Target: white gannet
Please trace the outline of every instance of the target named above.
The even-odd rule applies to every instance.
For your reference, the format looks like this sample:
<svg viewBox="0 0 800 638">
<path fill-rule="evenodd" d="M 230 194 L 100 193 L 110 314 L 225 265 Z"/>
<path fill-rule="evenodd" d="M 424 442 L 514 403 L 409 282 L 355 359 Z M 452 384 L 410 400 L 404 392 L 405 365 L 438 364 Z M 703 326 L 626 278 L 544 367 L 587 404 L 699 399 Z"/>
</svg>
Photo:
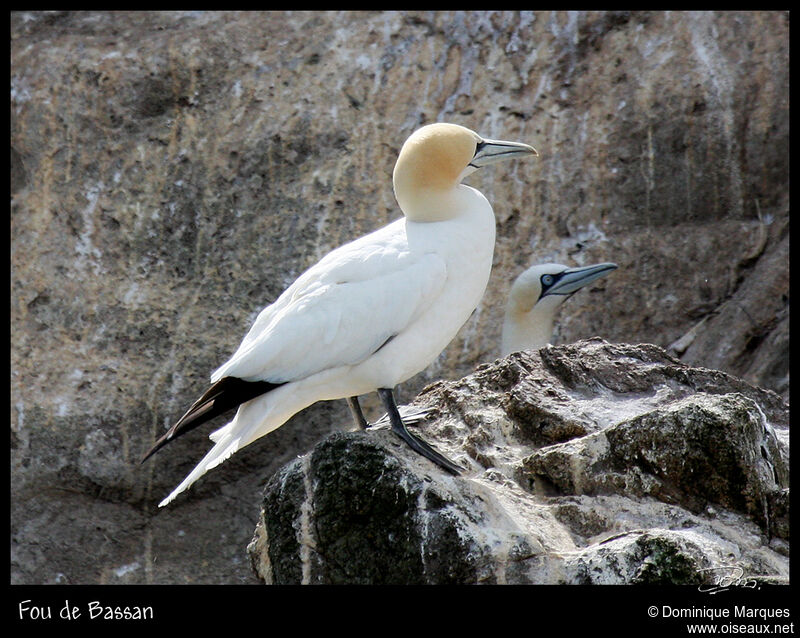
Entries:
<svg viewBox="0 0 800 638">
<path fill-rule="evenodd" d="M 250 443 L 281 426 L 293 415 L 317 401 L 353 397 L 377 390 L 390 418 L 393 431 L 418 452 L 456 475 L 460 468 L 407 431 L 397 410 L 391 389 L 428 366 L 453 338 L 480 301 L 489 278 L 495 239 L 495 218 L 490 204 L 480 192 L 460 182 L 476 169 L 503 159 L 538 154 L 526 144 L 485 139 L 462 126 L 440 123 L 419 128 L 404 142 L 393 172 L 394 193 L 404 216 L 387 226 L 336 249 L 302 274 L 276 301 L 261 312 L 234 355 L 211 375 L 211 386 L 146 454 L 143 461 L 170 441 L 210 419 L 238 406 L 234 420 L 209 435 L 215 445 L 176 489 L 159 504 L 163 507 L 207 472 Z"/>
<path fill-rule="evenodd" d="M 512 285 L 506 305 L 501 341 L 501 357 L 520 350 L 537 350 L 549 343 L 553 332 L 556 312 L 565 300 L 583 287 L 617 268 L 615 263 L 602 263 L 583 267 L 571 268 L 565 265 L 548 263 L 532 266 L 519 275 Z M 398 408 L 405 424 L 418 423 L 426 418 L 430 412 L 429 408 L 405 405 Z M 388 414 L 384 414 L 370 426 L 361 415 L 362 424 L 355 413 L 356 404 L 353 417 L 361 427 L 379 428 L 388 426 Z"/>
<path fill-rule="evenodd" d="M 536 350 L 549 343 L 553 333 L 556 311 L 566 299 L 583 287 L 617 268 L 615 263 L 602 263 L 584 267 L 570 268 L 564 265 L 548 263 L 532 266 L 519 275 L 512 285 L 506 307 L 501 342 L 501 357 L 522 350 Z"/>
</svg>

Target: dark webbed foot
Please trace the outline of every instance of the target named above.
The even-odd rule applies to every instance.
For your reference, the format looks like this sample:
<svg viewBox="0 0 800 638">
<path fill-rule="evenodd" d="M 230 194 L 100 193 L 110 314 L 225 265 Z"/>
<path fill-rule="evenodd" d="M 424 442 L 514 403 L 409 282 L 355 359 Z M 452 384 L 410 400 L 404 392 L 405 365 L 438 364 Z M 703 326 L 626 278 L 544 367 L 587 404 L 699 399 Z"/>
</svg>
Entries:
<svg viewBox="0 0 800 638">
<path fill-rule="evenodd" d="M 378 393 L 385 407 L 389 416 L 393 432 L 402 438 L 410 447 L 447 471 L 455 475 L 460 475 L 463 469 L 432 448 L 429 444 L 409 432 L 403 422 L 396 405 L 391 389 L 380 388 Z"/>
</svg>

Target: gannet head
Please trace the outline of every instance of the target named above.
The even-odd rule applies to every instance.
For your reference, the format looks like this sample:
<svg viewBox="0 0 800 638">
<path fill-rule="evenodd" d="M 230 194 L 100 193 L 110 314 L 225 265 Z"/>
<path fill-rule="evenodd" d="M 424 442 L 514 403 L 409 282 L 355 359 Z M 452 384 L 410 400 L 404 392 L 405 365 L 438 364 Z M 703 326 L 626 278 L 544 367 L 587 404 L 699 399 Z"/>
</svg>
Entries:
<svg viewBox="0 0 800 638">
<path fill-rule="evenodd" d="M 414 221 L 438 221 L 451 215 L 441 204 L 454 190 L 464 177 L 478 168 L 505 159 L 528 155 L 539 155 L 535 149 L 525 144 L 485 139 L 469 129 L 458 125 L 446 123 L 437 123 L 421 127 L 408 138 L 401 149 L 393 174 L 394 189 L 397 200 L 406 217 Z"/>
<path fill-rule="evenodd" d="M 521 273 L 514 282 L 509 293 L 503 330 L 501 352 L 502 356 L 524 349 L 537 349 L 549 343 L 552 334 L 556 311 L 565 300 L 583 287 L 617 268 L 615 263 L 602 263 L 584 267 L 572 268 L 559 264 L 548 263 L 534 266 Z"/>
</svg>

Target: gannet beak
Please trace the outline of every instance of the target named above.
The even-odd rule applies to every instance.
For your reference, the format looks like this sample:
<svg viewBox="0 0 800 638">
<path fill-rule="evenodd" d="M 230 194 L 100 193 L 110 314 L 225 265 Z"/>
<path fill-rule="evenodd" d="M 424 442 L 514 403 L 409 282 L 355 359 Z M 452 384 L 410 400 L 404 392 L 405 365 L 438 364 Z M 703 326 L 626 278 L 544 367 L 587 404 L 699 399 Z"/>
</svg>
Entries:
<svg viewBox="0 0 800 638">
<path fill-rule="evenodd" d="M 584 267 L 567 269 L 561 274 L 551 288 L 547 289 L 542 296 L 553 295 L 568 295 L 572 294 L 596 279 L 604 276 L 618 267 L 615 263 L 602 263 Z"/>
<path fill-rule="evenodd" d="M 473 168 L 478 168 L 503 160 L 526 155 L 533 155 L 538 156 L 538 152 L 532 147 L 526 144 L 514 142 L 483 139 L 477 145 L 476 152 L 469 164 Z"/>
</svg>

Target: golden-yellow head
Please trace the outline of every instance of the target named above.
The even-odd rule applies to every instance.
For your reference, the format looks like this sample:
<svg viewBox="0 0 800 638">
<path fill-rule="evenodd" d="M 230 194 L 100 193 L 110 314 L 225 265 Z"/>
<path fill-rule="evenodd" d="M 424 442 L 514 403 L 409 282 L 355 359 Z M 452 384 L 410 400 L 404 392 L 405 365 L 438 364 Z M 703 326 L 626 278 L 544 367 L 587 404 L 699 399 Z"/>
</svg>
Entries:
<svg viewBox="0 0 800 638">
<path fill-rule="evenodd" d="M 396 187 L 398 182 L 412 182 L 416 188 L 452 188 L 457 182 L 462 172 L 467 166 L 475 153 L 477 146 L 482 140 L 476 133 L 462 126 L 445 123 L 437 123 L 424 126 L 413 133 L 405 142 L 400 152 L 394 171 L 394 179 Z"/>
</svg>

